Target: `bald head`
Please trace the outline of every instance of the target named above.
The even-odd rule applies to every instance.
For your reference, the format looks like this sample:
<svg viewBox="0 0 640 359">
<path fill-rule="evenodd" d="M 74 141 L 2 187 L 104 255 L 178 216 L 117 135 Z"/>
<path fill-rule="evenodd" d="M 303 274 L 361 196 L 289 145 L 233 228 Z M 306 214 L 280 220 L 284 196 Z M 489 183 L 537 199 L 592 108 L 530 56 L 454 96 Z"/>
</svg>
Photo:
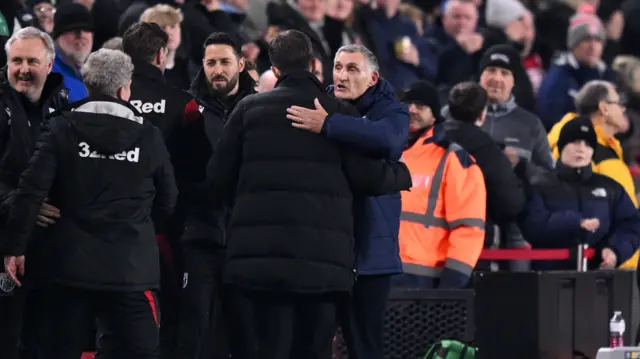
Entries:
<svg viewBox="0 0 640 359">
<path fill-rule="evenodd" d="M 271 90 L 274 88 L 277 81 L 277 77 L 275 75 L 272 70 L 267 70 L 260 76 L 259 81 L 259 85 L 257 91 L 259 92 L 263 92 Z"/>
</svg>

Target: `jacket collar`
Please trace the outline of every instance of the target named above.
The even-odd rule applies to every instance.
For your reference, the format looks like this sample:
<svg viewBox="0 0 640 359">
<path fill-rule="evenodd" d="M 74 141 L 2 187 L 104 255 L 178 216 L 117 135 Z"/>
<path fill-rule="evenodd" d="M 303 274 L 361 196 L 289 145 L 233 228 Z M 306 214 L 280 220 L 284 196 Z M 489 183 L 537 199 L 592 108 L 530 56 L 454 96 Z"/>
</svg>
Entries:
<svg viewBox="0 0 640 359">
<path fill-rule="evenodd" d="M 489 116 L 493 117 L 497 117 L 504 116 L 508 114 L 518 107 L 515 100 L 515 97 L 512 95 L 507 101 L 503 103 L 493 102 L 489 103 L 487 110 Z"/>
<path fill-rule="evenodd" d="M 588 180 L 593 174 L 591 163 L 587 166 L 578 168 L 574 168 L 566 166 L 559 159 L 556 163 L 556 171 L 558 178 L 563 181 L 570 182 L 584 182 Z"/>
<path fill-rule="evenodd" d="M 136 76 L 144 77 L 151 80 L 159 82 L 166 83 L 166 80 L 162 72 L 159 68 L 152 64 L 146 62 L 136 61 L 134 63 L 134 70 L 133 75 Z"/>
<path fill-rule="evenodd" d="M 91 96 L 81 101 L 75 102 L 70 109 L 73 112 L 78 112 L 102 115 L 107 115 L 127 119 L 141 124 L 145 121 L 137 110 L 127 102 L 115 98 L 110 96 L 101 95 L 99 96 Z"/>
<path fill-rule="evenodd" d="M 361 115 L 367 114 L 373 107 L 375 105 L 383 101 L 392 102 L 396 102 L 398 101 L 393 87 L 386 79 L 380 78 L 377 84 L 368 88 L 362 96 L 354 100 L 350 101 L 358 110 Z M 330 85 L 327 90 L 328 95 L 334 96 L 334 85 Z"/>
<path fill-rule="evenodd" d="M 297 87 L 301 85 L 311 86 L 318 89 L 319 91 L 324 92 L 324 87 L 318 80 L 316 76 L 312 73 L 308 71 L 297 71 L 293 72 L 287 73 L 281 75 L 277 81 L 275 87 Z"/>
<path fill-rule="evenodd" d="M 581 65 L 577 60 L 574 55 L 568 52 L 562 54 L 554 61 L 554 65 L 561 66 L 568 66 L 573 69 L 576 70 L 586 66 Z M 595 69 L 602 75 L 607 69 L 607 64 L 601 60 L 596 64 Z"/>
</svg>

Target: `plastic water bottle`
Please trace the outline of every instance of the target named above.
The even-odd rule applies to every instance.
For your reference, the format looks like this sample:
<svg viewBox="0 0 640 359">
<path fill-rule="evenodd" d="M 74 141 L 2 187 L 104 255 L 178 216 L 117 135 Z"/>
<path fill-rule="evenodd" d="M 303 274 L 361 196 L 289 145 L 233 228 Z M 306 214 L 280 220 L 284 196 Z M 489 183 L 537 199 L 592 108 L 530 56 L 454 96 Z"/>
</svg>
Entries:
<svg viewBox="0 0 640 359">
<path fill-rule="evenodd" d="M 613 316 L 610 321 L 609 327 L 610 327 L 610 348 L 620 347 L 624 346 L 623 336 L 626 328 L 624 319 L 622 315 L 621 311 L 615 311 Z"/>
</svg>

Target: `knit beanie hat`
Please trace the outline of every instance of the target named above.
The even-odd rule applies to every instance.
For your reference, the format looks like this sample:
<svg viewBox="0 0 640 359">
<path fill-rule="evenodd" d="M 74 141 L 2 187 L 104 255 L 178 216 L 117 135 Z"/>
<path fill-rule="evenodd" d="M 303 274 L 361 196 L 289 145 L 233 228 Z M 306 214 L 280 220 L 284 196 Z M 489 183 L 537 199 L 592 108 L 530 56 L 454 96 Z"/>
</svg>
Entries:
<svg viewBox="0 0 640 359">
<path fill-rule="evenodd" d="M 486 50 L 481 59 L 479 73 L 481 74 L 488 67 L 497 67 L 509 70 L 515 78 L 518 69 L 523 67 L 520 55 L 516 49 L 512 46 L 502 44 L 504 45 L 495 45 Z"/>
<path fill-rule="evenodd" d="M 563 127 L 560 133 L 557 146 L 559 153 L 562 153 L 563 148 L 570 143 L 579 140 L 584 140 L 589 146 L 595 150 L 597 146 L 597 137 L 592 123 L 590 119 L 584 117 L 580 117 L 567 122 Z"/>
<path fill-rule="evenodd" d="M 485 20 L 487 25 L 493 27 L 501 29 L 505 28 L 509 24 L 519 19 L 526 14 L 527 10 L 525 6 L 518 0 L 487 0 L 485 12 Z"/>
<path fill-rule="evenodd" d="M 54 28 L 51 35 L 54 40 L 64 33 L 70 32 L 78 30 L 83 30 L 93 32 L 94 30 L 94 24 L 92 15 L 86 7 L 77 3 L 72 3 L 58 7 L 54 16 Z"/>
<path fill-rule="evenodd" d="M 439 93 L 435 86 L 426 81 L 418 81 L 413 83 L 406 89 L 399 91 L 398 97 L 401 102 L 407 104 L 419 104 L 427 106 L 431 109 L 432 113 L 436 119 L 436 123 L 439 123 L 443 121 L 441 114 L 441 106 L 439 97 Z"/>
<path fill-rule="evenodd" d="M 573 49 L 581 42 L 590 38 L 594 38 L 604 42 L 606 39 L 605 29 L 601 21 L 596 15 L 584 13 L 577 13 L 570 19 L 570 23 L 567 35 L 567 49 Z"/>
</svg>

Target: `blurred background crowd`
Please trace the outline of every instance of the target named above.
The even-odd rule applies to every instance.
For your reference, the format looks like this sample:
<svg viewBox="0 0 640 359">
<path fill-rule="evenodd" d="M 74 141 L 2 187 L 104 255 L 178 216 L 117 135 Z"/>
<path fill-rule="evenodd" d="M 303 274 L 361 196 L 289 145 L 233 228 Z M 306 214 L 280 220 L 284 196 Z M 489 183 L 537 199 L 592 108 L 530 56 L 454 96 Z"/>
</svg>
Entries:
<svg viewBox="0 0 640 359">
<path fill-rule="evenodd" d="M 381 75 L 397 90 L 404 90 L 424 80 L 434 85 L 420 91 L 411 110 L 412 126 L 428 117 L 435 121 L 442 118 L 440 104 L 444 104 L 451 88 L 460 82 L 477 80 L 488 93 L 490 103 L 483 129 L 504 148 L 516 148 L 514 156 L 525 159 L 537 169 L 552 169 L 558 155 L 557 142 L 563 124 L 576 116 L 575 96 L 591 80 L 605 80 L 613 83 L 626 112 L 601 111 L 609 135 L 598 139 L 598 143 L 608 149 L 607 159 L 615 159 L 615 168 L 596 170 L 617 179 L 636 203 L 637 157 L 640 153 L 640 143 L 635 133 L 640 126 L 640 48 L 634 42 L 640 35 L 640 3 L 632 0 L 301 0 L 278 1 L 257 0 L 3 0 L 0 4 L 0 42 L 4 42 L 14 32 L 28 26 L 37 26 L 51 35 L 55 42 L 56 54 L 53 71 L 63 74 L 70 102 L 86 97 L 79 70 L 90 53 L 102 47 L 120 49 L 124 32 L 137 21 L 155 22 L 169 35 L 168 52 L 164 74 L 168 82 L 187 91 L 202 64 L 204 40 L 213 32 L 226 32 L 242 44 L 242 53 L 250 64 L 247 69 L 258 82 L 256 89 L 263 92 L 274 87 L 276 79 L 270 69 L 268 44 L 281 30 L 298 29 L 309 36 L 315 48 L 316 76 L 327 85 L 332 83 L 333 61 L 338 48 L 350 44 L 361 44 L 372 50 L 379 62 Z M 481 61 L 495 61 L 491 53 L 506 57 L 503 66 L 485 68 Z M 7 63 L 4 47 L 0 52 L 0 63 Z"/>
</svg>

